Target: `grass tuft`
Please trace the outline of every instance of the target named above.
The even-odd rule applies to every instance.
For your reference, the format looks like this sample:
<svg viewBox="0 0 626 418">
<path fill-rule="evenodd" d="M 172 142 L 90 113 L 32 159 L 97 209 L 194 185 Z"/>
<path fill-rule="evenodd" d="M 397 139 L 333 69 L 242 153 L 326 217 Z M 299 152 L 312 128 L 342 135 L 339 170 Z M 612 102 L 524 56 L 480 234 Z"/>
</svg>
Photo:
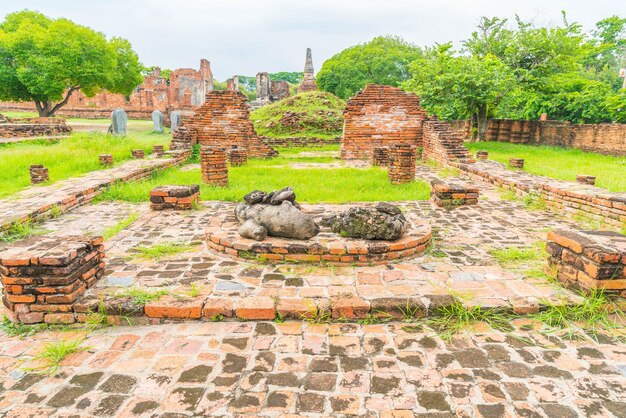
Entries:
<svg viewBox="0 0 626 418">
<path fill-rule="evenodd" d="M 107 240 L 115 236 L 120 232 L 125 229 L 139 218 L 139 215 L 136 213 L 132 213 L 114 225 L 107 228 L 101 233 L 105 240 Z"/>
<path fill-rule="evenodd" d="M 10 320 L 5 314 L 0 322 L 0 331 L 4 332 L 7 336 L 12 337 L 16 336 L 22 339 L 35 334 L 42 331 L 49 329 L 49 325 L 44 323 L 44 324 L 27 325 L 20 323 L 15 323 Z"/>
<path fill-rule="evenodd" d="M 432 317 L 426 318 L 426 323 L 432 327 L 442 339 L 449 340 L 455 335 L 463 331 L 470 331 L 479 323 L 485 323 L 495 330 L 509 333 L 514 329 L 511 325 L 512 314 L 507 314 L 499 310 L 491 308 L 485 309 L 479 306 L 468 307 L 461 301 L 457 299 L 450 305 L 437 308 L 433 313 Z"/>
<path fill-rule="evenodd" d="M 45 344 L 41 352 L 34 356 L 33 360 L 41 365 L 27 370 L 43 374 L 54 375 L 58 373 L 61 364 L 64 359 L 73 354 L 78 352 L 87 350 L 89 348 L 84 346 L 83 347 L 84 339 L 78 339 L 74 340 L 64 340 L 52 342 Z"/>
<path fill-rule="evenodd" d="M 198 245 L 193 243 L 189 244 L 170 242 L 163 243 L 157 244 L 150 246 L 138 246 L 133 250 L 137 251 L 136 257 L 143 259 L 157 261 L 162 259 L 168 257 L 195 249 Z"/>
<path fill-rule="evenodd" d="M 133 286 L 119 290 L 109 295 L 114 298 L 130 298 L 134 304 L 138 306 L 142 306 L 150 302 L 160 299 L 161 297 L 170 294 L 169 290 L 165 289 L 150 289 Z"/>
<path fill-rule="evenodd" d="M 10 228 L 0 234 L 0 242 L 11 242 L 23 239 L 33 235 L 39 235 L 44 233 L 45 231 L 41 230 L 34 225 L 32 221 L 28 220 L 29 221 L 21 222 L 16 221 L 12 223 Z"/>
</svg>

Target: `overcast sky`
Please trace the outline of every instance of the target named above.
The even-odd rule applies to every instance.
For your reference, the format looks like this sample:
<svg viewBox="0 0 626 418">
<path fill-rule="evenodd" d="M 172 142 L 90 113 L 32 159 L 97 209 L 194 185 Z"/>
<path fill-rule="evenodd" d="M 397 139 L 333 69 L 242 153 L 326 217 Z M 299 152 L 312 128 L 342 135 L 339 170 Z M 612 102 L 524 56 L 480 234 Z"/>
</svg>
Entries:
<svg viewBox="0 0 626 418">
<path fill-rule="evenodd" d="M 569 21 L 577 21 L 590 30 L 597 21 L 612 15 L 626 16 L 626 2 L 619 0 L 522 0 L 313 0 L 309 1 L 293 0 L 0 0 L 0 16 L 26 8 L 37 10 L 51 17 L 65 17 L 111 36 L 119 36 L 129 39 L 144 65 L 158 65 L 164 68 L 198 67 L 200 58 L 207 58 L 211 63 L 215 78 L 221 81 L 235 74 L 253 75 L 261 71 L 303 71 L 306 47 L 312 48 L 315 70 L 319 70 L 323 61 L 346 47 L 367 41 L 378 35 L 397 35 L 420 46 L 451 41 L 457 42 L 468 37 L 481 15 L 513 18 L 515 14 L 542 24 L 560 23 L 560 10 L 567 10 Z"/>
</svg>

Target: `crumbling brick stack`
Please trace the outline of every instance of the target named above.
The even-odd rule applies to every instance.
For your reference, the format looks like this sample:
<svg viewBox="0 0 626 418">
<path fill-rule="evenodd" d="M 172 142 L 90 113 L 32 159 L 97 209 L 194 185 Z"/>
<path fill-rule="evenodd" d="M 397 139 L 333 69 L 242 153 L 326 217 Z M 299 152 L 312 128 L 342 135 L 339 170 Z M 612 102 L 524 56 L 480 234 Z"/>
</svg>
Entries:
<svg viewBox="0 0 626 418">
<path fill-rule="evenodd" d="M 150 191 L 151 210 L 191 210 L 197 203 L 199 199 L 199 185 L 177 186 L 179 185 L 167 185 L 158 187 Z"/>
<path fill-rule="evenodd" d="M 131 152 L 132 158 L 137 159 L 141 159 L 145 157 L 145 154 L 143 149 L 134 149 L 136 150 L 131 150 Z"/>
<path fill-rule="evenodd" d="M 210 91 L 206 96 L 206 101 L 197 109 L 193 118 L 185 122 L 185 126 L 189 129 L 192 135 L 192 142 L 196 141 L 202 145 L 210 145 L 231 148 L 235 146 L 248 149 L 248 156 L 264 158 L 277 155 L 276 151 L 262 141 L 256 133 L 249 117 L 249 111 L 246 97 L 238 91 Z"/>
<path fill-rule="evenodd" d="M 227 151 L 228 160 L 232 166 L 240 166 L 244 165 L 247 161 L 248 157 L 247 150 L 244 148 L 233 148 Z"/>
<path fill-rule="evenodd" d="M 49 176 L 48 169 L 42 165 L 31 165 L 29 169 L 31 184 L 38 184 L 43 183 L 49 180 Z"/>
<path fill-rule="evenodd" d="M 425 159 L 431 159 L 437 161 L 444 162 L 452 160 L 453 161 L 474 162 L 468 149 L 463 144 L 464 137 L 459 131 L 454 129 L 449 123 L 433 118 L 423 123 L 423 150 L 422 157 Z"/>
<path fill-rule="evenodd" d="M 64 119 L 56 118 L 33 118 L 35 119 L 13 120 L 7 120 L 7 122 L 0 123 L 0 138 L 28 137 L 49 136 L 64 136 L 68 135 L 72 132 L 72 128 L 68 125 L 66 123 Z"/>
<path fill-rule="evenodd" d="M 169 149 L 172 150 L 190 150 L 197 142 L 197 136 L 192 135 L 192 133 L 189 128 L 185 126 L 180 125 L 172 134 L 172 138 Z"/>
<path fill-rule="evenodd" d="M 342 159 L 372 159 L 374 147 L 401 144 L 407 144 L 417 146 L 422 146 L 422 125 L 427 113 L 420 107 L 420 99 L 412 93 L 406 93 L 397 87 L 369 84 L 351 99 L 347 103 L 344 112 L 344 132 L 341 153 Z"/>
<path fill-rule="evenodd" d="M 449 207 L 467 205 L 473 205 L 478 203 L 479 194 L 479 190 L 476 186 L 471 186 L 465 183 L 457 182 L 448 182 L 437 179 L 431 180 L 431 198 L 435 204 L 441 207 Z"/>
<path fill-rule="evenodd" d="M 516 158 L 513 158 L 509 159 L 509 165 L 514 168 L 521 169 L 525 168 L 524 167 L 525 160 L 524 159 Z"/>
<path fill-rule="evenodd" d="M 620 294 L 626 297 L 626 236 L 616 232 L 600 231 L 577 231 L 555 230 L 548 233 L 548 241 L 546 249 L 549 254 L 548 263 L 549 274 L 555 274 L 558 279 L 565 284 L 577 287 L 583 290 L 602 289 L 607 292 Z"/>
<path fill-rule="evenodd" d="M 153 150 L 153 152 L 158 159 L 164 155 L 164 149 L 163 145 L 154 145 Z"/>
<path fill-rule="evenodd" d="M 201 146 L 200 154 L 201 160 L 201 171 L 203 182 L 207 184 L 223 187 L 228 185 L 228 170 L 226 153 L 225 149 L 217 146 Z"/>
<path fill-rule="evenodd" d="M 4 288 L 3 303 L 8 310 L 12 320 L 27 323 L 74 323 L 73 303 L 104 274 L 105 263 L 103 241 L 102 237 L 73 236 L 58 237 L 50 236 L 42 237 L 38 236 L 19 241 L 0 253 L 0 280 Z"/>
<path fill-rule="evenodd" d="M 100 155 L 99 156 L 99 162 L 100 164 L 105 166 L 109 166 L 113 165 L 113 156 L 110 154 L 102 154 Z"/>
<path fill-rule="evenodd" d="M 488 159 L 488 155 L 489 155 L 488 151 L 477 151 L 476 153 L 476 157 L 477 159 L 486 160 Z"/>
<path fill-rule="evenodd" d="M 416 147 L 409 144 L 399 144 L 390 146 L 388 156 L 388 178 L 392 184 L 400 184 L 412 182 L 415 178 L 416 170 Z"/>
<path fill-rule="evenodd" d="M 388 162 L 388 159 L 389 147 L 385 147 L 382 146 L 373 148 L 372 165 L 377 166 L 387 166 Z"/>
</svg>

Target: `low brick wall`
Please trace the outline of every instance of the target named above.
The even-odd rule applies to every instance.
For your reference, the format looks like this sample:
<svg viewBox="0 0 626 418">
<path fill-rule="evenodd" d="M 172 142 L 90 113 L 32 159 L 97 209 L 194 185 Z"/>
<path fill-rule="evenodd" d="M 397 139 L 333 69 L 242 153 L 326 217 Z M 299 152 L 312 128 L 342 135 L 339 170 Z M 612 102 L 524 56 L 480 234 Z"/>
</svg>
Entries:
<svg viewBox="0 0 626 418">
<path fill-rule="evenodd" d="M 626 124 L 571 124 L 567 122 L 557 121 L 492 119 L 488 121 L 487 132 L 487 141 L 493 141 L 526 144 L 560 146 L 613 155 L 626 155 Z"/>
<path fill-rule="evenodd" d="M 46 136 L 60 136 L 69 135 L 72 131 L 71 127 L 63 123 L 0 123 L 0 138 L 12 138 L 17 137 L 22 138 Z"/>
<path fill-rule="evenodd" d="M 228 150 L 227 153 L 228 160 L 231 166 L 240 166 L 246 164 L 248 158 L 248 154 L 246 148 L 234 148 Z"/>
<path fill-rule="evenodd" d="M 544 200 L 547 206 L 560 211 L 572 214 L 583 214 L 588 217 L 622 229 L 626 223 L 626 193 L 612 193 L 601 188 L 589 185 L 584 185 L 574 182 L 561 181 L 517 171 L 508 170 L 504 165 L 493 161 L 479 161 L 473 164 L 468 164 L 450 161 L 448 165 L 458 168 L 463 175 L 476 180 L 486 181 L 501 188 L 513 191 L 518 195 L 523 196 L 531 193 Z"/>
<path fill-rule="evenodd" d="M 611 293 L 616 293 L 626 296 L 626 236 L 616 232 L 596 231 L 577 231 L 555 230 L 548 233 L 546 249 L 549 254 L 548 263 L 549 274 L 555 274 L 560 281 L 569 286 L 574 286 L 586 291 L 597 289 L 602 289 Z"/>
<path fill-rule="evenodd" d="M 272 147 L 312 147 L 330 145 L 337 145 L 341 144 L 341 137 L 330 139 L 300 137 L 273 138 L 264 136 L 260 138 L 263 142 Z"/>
<path fill-rule="evenodd" d="M 34 237 L 17 242 L 0 253 L 0 277 L 4 290 L 3 303 L 8 310 L 12 320 L 28 324 L 44 322 L 49 323 L 74 323 L 73 303 L 104 274 L 104 247 L 102 237 L 73 236 L 63 237 Z"/>
</svg>

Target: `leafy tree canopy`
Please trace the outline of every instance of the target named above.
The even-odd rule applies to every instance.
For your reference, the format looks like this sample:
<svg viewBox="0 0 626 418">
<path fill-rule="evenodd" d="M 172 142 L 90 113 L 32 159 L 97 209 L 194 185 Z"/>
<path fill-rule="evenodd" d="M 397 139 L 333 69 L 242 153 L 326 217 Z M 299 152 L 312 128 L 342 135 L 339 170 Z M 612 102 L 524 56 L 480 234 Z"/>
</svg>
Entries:
<svg viewBox="0 0 626 418">
<path fill-rule="evenodd" d="M 38 12 L 25 10 L 8 15 L 0 25 L 0 99 L 19 101 L 34 101 L 41 116 L 50 116 L 67 102 L 74 91 L 80 90 L 89 97 L 104 89 L 116 93 L 129 95 L 136 86 L 142 82 L 141 65 L 136 54 L 127 40 L 120 38 L 107 39 L 103 34 L 65 19 L 51 19 Z"/>
<path fill-rule="evenodd" d="M 352 96 L 367 84 L 371 83 L 398 86 L 409 77 L 408 67 L 410 63 L 418 59 L 423 55 L 420 48 L 397 37 L 389 36 L 380 36 L 367 43 L 356 45 L 342 51 L 325 62 L 316 77 L 317 85 L 321 90 L 330 92 L 339 97 L 346 99 Z"/>
</svg>

